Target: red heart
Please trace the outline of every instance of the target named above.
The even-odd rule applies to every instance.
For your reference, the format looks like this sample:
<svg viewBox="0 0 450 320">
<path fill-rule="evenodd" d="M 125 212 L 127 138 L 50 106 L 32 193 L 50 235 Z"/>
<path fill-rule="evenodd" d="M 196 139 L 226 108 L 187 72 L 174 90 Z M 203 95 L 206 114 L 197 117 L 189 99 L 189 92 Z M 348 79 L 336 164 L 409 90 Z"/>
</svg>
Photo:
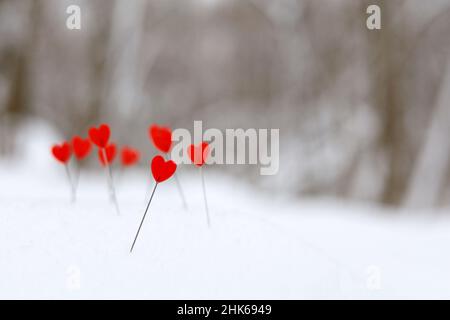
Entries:
<svg viewBox="0 0 450 320">
<path fill-rule="evenodd" d="M 188 150 L 188 154 L 191 160 L 196 166 L 200 167 L 205 164 L 206 160 L 209 155 L 209 145 L 207 142 L 203 142 L 197 146 L 193 145 L 193 144 L 189 146 Z"/>
<path fill-rule="evenodd" d="M 157 183 L 162 182 L 170 178 L 175 172 L 177 167 L 176 163 L 171 160 L 165 161 L 165 159 L 161 156 L 159 155 L 154 157 L 151 163 L 151 170 L 154 178 Z"/>
<path fill-rule="evenodd" d="M 88 139 L 83 139 L 79 136 L 75 136 L 72 140 L 72 145 L 74 153 L 77 159 L 81 160 L 88 156 L 91 150 L 91 141 Z"/>
<path fill-rule="evenodd" d="M 103 124 L 98 128 L 93 127 L 89 129 L 89 136 L 92 142 L 101 148 L 105 148 L 107 146 L 109 138 L 110 138 L 110 128 L 107 124 Z"/>
<path fill-rule="evenodd" d="M 115 158 L 116 154 L 116 145 L 112 143 L 112 144 L 109 145 L 102 149 L 98 150 L 98 154 L 100 162 L 104 167 L 107 164 L 111 164 Z M 104 153 L 106 153 L 106 160 L 105 162 L 105 158 Z"/>
<path fill-rule="evenodd" d="M 131 166 L 138 162 L 140 157 L 140 154 L 138 150 L 126 146 L 122 148 L 121 155 L 121 161 L 123 166 Z"/>
<path fill-rule="evenodd" d="M 71 154 L 71 148 L 69 143 L 67 142 L 65 142 L 60 145 L 54 145 L 52 148 L 52 153 L 55 158 L 60 162 L 65 164 L 69 161 Z"/>
<path fill-rule="evenodd" d="M 169 152 L 170 149 L 172 144 L 172 134 L 170 128 L 166 127 L 160 127 L 156 125 L 152 125 L 149 129 L 149 134 L 152 141 L 156 148 L 165 153 Z"/>
</svg>

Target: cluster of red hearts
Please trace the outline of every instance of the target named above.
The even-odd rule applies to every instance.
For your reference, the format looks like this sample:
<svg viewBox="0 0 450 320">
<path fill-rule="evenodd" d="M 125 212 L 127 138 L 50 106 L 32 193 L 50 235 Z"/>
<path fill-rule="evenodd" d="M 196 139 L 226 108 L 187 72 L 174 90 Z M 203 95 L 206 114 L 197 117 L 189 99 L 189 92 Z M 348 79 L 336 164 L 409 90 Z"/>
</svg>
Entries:
<svg viewBox="0 0 450 320">
<path fill-rule="evenodd" d="M 73 153 L 78 161 L 85 159 L 91 152 L 92 145 L 98 146 L 98 156 L 100 163 L 108 169 L 109 173 L 109 185 L 112 199 L 116 205 L 117 213 L 120 214 L 115 194 L 110 164 L 115 160 L 117 147 L 116 144 L 110 142 L 111 131 L 109 125 L 103 124 L 98 127 L 93 127 L 88 130 L 88 138 L 84 139 L 78 136 L 74 137 L 71 142 L 65 141 L 61 144 L 52 146 L 52 153 L 56 160 L 65 165 L 67 174 L 72 188 L 72 196 L 74 201 L 76 190 L 75 185 L 71 178 L 70 170 L 68 164 Z M 165 181 L 174 175 L 178 165 L 173 161 L 169 159 L 168 155 L 172 146 L 172 133 L 170 129 L 166 127 L 161 127 L 155 124 L 150 126 L 149 131 L 149 136 L 157 150 L 165 156 L 157 155 L 151 160 L 151 170 L 155 183 L 152 193 L 130 251 L 130 253 L 133 249 L 154 194 L 159 183 Z M 209 152 L 208 143 L 202 142 L 199 146 L 190 145 L 187 151 L 192 163 L 201 168 L 204 165 Z M 121 162 L 123 166 L 131 166 L 135 164 L 139 161 L 140 155 L 139 150 L 126 146 L 121 149 Z M 208 227 L 210 224 L 203 172 L 201 170 L 202 176 L 202 184 L 205 203 L 206 215 Z M 185 202 L 181 188 L 178 183 L 180 194 Z"/>
<path fill-rule="evenodd" d="M 88 157 L 91 153 L 93 144 L 98 147 L 98 158 L 101 165 L 104 166 L 110 165 L 115 160 L 117 153 L 117 144 L 110 142 L 111 130 L 108 124 L 103 124 L 98 127 L 93 127 L 88 130 L 88 138 L 84 139 L 80 136 L 76 136 L 70 141 L 65 141 L 52 147 L 52 153 L 56 160 L 67 166 L 73 154 L 77 161 L 81 161 Z M 172 145 L 172 133 L 170 128 L 159 126 L 154 124 L 149 127 L 149 137 L 156 149 L 166 155 L 169 153 Z M 159 155 L 154 157 L 151 163 L 151 167 L 152 173 L 156 182 L 161 182 L 167 180 L 175 173 L 177 165 L 171 160 L 166 160 Z M 140 152 L 135 148 L 128 146 L 123 146 L 120 153 L 121 163 L 123 167 L 129 167 L 138 163 L 140 159 Z M 187 151 L 193 163 L 200 167 L 204 164 L 207 156 L 208 143 L 204 142 L 198 147 L 191 145 Z M 196 156 L 196 149 L 201 149 L 201 157 Z"/>
</svg>

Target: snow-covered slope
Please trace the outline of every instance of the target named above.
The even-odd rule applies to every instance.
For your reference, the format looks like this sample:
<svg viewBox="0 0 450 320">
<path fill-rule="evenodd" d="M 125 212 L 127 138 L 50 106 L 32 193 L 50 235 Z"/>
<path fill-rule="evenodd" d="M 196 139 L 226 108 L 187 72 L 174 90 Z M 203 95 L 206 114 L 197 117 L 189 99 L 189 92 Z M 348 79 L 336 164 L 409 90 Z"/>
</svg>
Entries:
<svg viewBox="0 0 450 320">
<path fill-rule="evenodd" d="M 206 226 L 199 173 L 182 166 L 179 171 L 179 178 L 188 197 L 189 211 L 184 211 L 173 179 L 159 186 L 133 253 L 128 252 L 141 218 L 151 186 L 150 172 L 132 171 L 116 177 L 121 216 L 117 215 L 108 199 L 105 176 L 102 171 L 82 174 L 77 203 L 71 204 L 63 168 L 55 163 L 50 169 L 42 170 L 14 166 L 9 163 L 0 163 L 0 298 L 190 298 L 195 299 L 236 298 L 450 298 L 450 260 L 448 256 L 450 239 L 450 221 L 434 214 L 419 216 L 412 212 L 394 213 L 382 209 L 323 199 L 307 200 L 276 197 L 253 189 L 209 170 L 205 170 L 212 222 L 211 229 Z"/>
</svg>

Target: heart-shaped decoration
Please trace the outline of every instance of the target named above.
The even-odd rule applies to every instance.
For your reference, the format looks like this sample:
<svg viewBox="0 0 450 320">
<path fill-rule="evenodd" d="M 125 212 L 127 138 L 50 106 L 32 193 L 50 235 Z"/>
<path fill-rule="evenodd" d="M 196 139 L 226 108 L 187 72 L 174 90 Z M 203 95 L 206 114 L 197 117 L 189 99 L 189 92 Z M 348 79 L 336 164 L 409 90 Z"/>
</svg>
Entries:
<svg viewBox="0 0 450 320">
<path fill-rule="evenodd" d="M 98 153 L 99 159 L 101 164 L 104 166 L 107 164 L 111 164 L 114 160 L 116 155 L 116 145 L 112 143 L 112 144 L 107 145 L 105 148 L 99 150 Z M 106 154 L 106 160 L 105 157 L 105 152 Z"/>
<path fill-rule="evenodd" d="M 108 144 L 108 143 L 110 136 L 110 128 L 107 124 L 103 124 L 98 128 L 93 127 L 89 129 L 89 137 L 94 144 L 101 148 L 105 148 Z"/>
<path fill-rule="evenodd" d="M 88 156 L 91 150 L 91 141 L 88 139 L 84 139 L 78 136 L 75 136 L 72 140 L 72 144 L 74 155 L 75 155 L 77 159 L 81 160 Z"/>
<path fill-rule="evenodd" d="M 131 166 L 135 164 L 139 161 L 140 155 L 139 151 L 130 147 L 125 146 L 125 147 L 122 148 L 121 155 L 121 161 L 123 166 Z"/>
<path fill-rule="evenodd" d="M 207 142 L 203 142 L 197 146 L 193 144 L 188 147 L 188 154 L 193 164 L 194 164 L 199 167 L 203 166 L 205 163 L 209 155 L 209 145 Z"/>
<path fill-rule="evenodd" d="M 149 134 L 152 141 L 156 148 L 161 151 L 165 153 L 169 153 L 172 143 L 172 133 L 169 127 L 160 127 L 156 125 L 152 125 L 149 129 Z"/>
<path fill-rule="evenodd" d="M 65 164 L 70 160 L 71 152 L 71 148 L 69 142 L 65 142 L 60 145 L 54 145 L 52 148 L 52 153 L 55 158 L 60 162 L 64 164 Z"/>
<path fill-rule="evenodd" d="M 162 156 L 158 155 L 153 158 L 151 164 L 151 168 L 152 174 L 154 178 L 157 183 L 162 182 L 170 178 L 175 172 L 177 168 L 177 167 L 176 163 L 171 160 L 165 161 L 165 160 Z"/>
</svg>

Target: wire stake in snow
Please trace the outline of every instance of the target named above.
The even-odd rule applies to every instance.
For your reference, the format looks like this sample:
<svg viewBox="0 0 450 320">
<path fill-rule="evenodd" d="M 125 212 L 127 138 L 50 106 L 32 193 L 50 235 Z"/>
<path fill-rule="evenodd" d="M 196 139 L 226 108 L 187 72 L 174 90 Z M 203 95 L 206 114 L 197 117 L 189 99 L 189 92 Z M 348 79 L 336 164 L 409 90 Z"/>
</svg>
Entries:
<svg viewBox="0 0 450 320">
<path fill-rule="evenodd" d="M 204 201 L 206 216 L 207 224 L 209 228 L 211 225 L 208 205 L 206 193 L 205 182 L 203 170 L 203 166 L 206 162 L 206 160 L 209 154 L 209 145 L 207 142 L 203 142 L 197 146 L 193 144 L 189 146 L 188 150 L 188 154 L 193 164 L 200 168 L 201 177 L 202 181 L 202 186 Z"/>
<path fill-rule="evenodd" d="M 177 188 L 179 193 L 182 200 L 183 205 L 183 209 L 187 211 L 188 209 L 187 202 L 185 198 L 183 190 L 181 186 L 181 184 L 179 180 L 178 175 L 175 174 L 174 176 Z"/>
<path fill-rule="evenodd" d="M 150 138 L 154 145 L 157 149 L 165 154 L 166 159 L 170 159 L 169 158 L 168 154 L 171 148 L 172 144 L 172 133 L 170 128 L 166 127 L 161 127 L 155 124 L 152 124 L 149 129 L 149 134 Z M 188 209 L 187 202 L 180 182 L 177 175 L 175 174 L 176 185 L 182 201 L 183 207 L 186 211 Z"/>
<path fill-rule="evenodd" d="M 132 253 L 134 247 L 139 234 L 144 221 L 148 211 L 150 205 L 157 187 L 159 183 L 155 183 L 155 185 L 151 194 L 151 196 L 147 205 L 143 216 L 136 234 L 130 250 L 130 253 Z"/>
<path fill-rule="evenodd" d="M 140 224 L 136 234 L 129 253 L 132 253 L 133 250 L 146 216 L 158 184 L 168 179 L 173 175 L 174 175 L 177 168 L 177 165 L 171 160 L 166 161 L 163 157 L 158 155 L 153 158 L 151 164 L 151 168 L 152 174 L 156 182 L 151 195 Z"/>
<path fill-rule="evenodd" d="M 68 164 L 65 164 L 66 173 L 68 180 L 69 184 L 71 187 L 71 202 L 74 203 L 76 202 L 76 189 L 75 184 L 70 173 L 70 170 Z"/>
<path fill-rule="evenodd" d="M 110 136 L 110 127 L 106 124 L 102 124 L 97 128 L 93 127 L 89 129 L 89 137 L 92 142 L 99 147 L 99 159 L 102 165 L 106 166 L 106 171 L 107 175 L 111 201 L 115 204 L 116 211 L 119 216 L 120 212 L 117 200 L 112 171 L 110 164 L 114 159 L 116 154 L 116 148 L 115 144 L 108 144 Z"/>
<path fill-rule="evenodd" d="M 76 164 L 76 172 L 74 180 L 75 192 L 76 193 L 77 192 L 80 178 L 81 171 L 80 166 L 80 162 L 83 160 L 90 154 L 92 147 L 91 141 L 87 138 L 88 139 L 84 139 L 79 136 L 74 136 L 72 140 L 72 146 L 75 157 L 77 161 Z"/>
<path fill-rule="evenodd" d="M 210 218 L 208 204 L 206 193 L 205 182 L 203 170 L 203 167 L 201 167 L 200 170 L 201 174 L 202 184 L 203 194 L 205 207 L 206 213 L 207 223 L 209 228 L 211 226 L 210 222 Z"/>
<path fill-rule="evenodd" d="M 52 153 L 56 160 L 63 164 L 64 164 L 68 180 L 71 190 L 71 201 L 74 203 L 76 199 L 76 195 L 74 182 L 70 173 L 70 170 L 68 164 L 70 160 L 72 151 L 71 152 L 71 147 L 69 143 L 68 142 L 64 142 L 60 145 L 54 145 L 52 148 Z"/>
<path fill-rule="evenodd" d="M 110 195 L 110 199 L 113 203 L 116 209 L 117 214 L 120 215 L 120 212 L 117 200 L 114 181 L 113 176 L 111 165 L 116 155 L 116 144 L 111 144 L 99 150 L 99 159 L 102 165 L 106 167 L 107 179 L 108 183 L 108 187 Z"/>
</svg>

